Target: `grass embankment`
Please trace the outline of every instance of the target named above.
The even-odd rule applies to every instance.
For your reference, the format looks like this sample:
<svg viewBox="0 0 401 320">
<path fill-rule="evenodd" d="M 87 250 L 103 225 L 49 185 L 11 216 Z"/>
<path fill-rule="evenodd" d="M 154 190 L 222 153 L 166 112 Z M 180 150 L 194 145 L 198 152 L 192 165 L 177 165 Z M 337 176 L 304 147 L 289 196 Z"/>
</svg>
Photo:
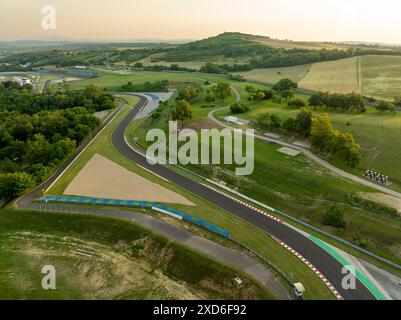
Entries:
<svg viewBox="0 0 401 320">
<path fill-rule="evenodd" d="M 0 299 L 272 299 L 272 295 L 249 277 L 179 245 L 169 242 L 165 239 L 135 225 L 113 219 L 73 215 L 42 213 L 4 209 L 0 213 L 0 292 Z M 40 285 L 44 276 L 41 272 L 44 265 L 53 265 L 56 270 L 56 290 L 44 291 Z M 245 280 L 244 285 L 236 286 L 232 280 L 238 276 Z"/>
<path fill-rule="evenodd" d="M 119 154 L 113 147 L 110 141 L 110 135 L 114 129 L 128 113 L 128 108 L 125 108 L 84 153 L 79 158 L 62 177 L 48 193 L 53 195 L 62 194 L 65 189 L 79 171 L 93 155 L 94 153 L 98 153 L 120 165 L 148 179 L 174 191 L 182 195 L 195 204 L 197 207 L 189 207 L 177 205 L 171 205 L 171 207 L 187 212 L 197 217 L 214 224 L 231 232 L 234 238 L 242 242 L 255 250 L 281 268 L 294 282 L 301 281 L 307 289 L 306 299 L 333 299 L 334 297 L 330 291 L 323 282 L 319 280 L 311 270 L 292 254 L 288 252 L 279 245 L 267 234 L 243 221 L 184 190 L 155 176 L 135 165 L 130 161 Z M 190 230 L 216 240 L 216 237 L 194 227 Z M 218 239 L 222 244 L 230 246 L 232 244 L 220 238 Z"/>
</svg>

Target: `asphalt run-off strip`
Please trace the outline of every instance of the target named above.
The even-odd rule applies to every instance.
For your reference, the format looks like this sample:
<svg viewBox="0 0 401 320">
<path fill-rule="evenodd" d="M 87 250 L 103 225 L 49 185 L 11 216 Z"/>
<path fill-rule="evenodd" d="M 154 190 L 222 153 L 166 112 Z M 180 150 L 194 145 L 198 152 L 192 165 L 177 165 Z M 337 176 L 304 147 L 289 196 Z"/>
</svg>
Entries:
<svg viewBox="0 0 401 320">
<path fill-rule="evenodd" d="M 339 300 L 344 300 L 344 299 L 341 295 L 335 288 L 319 270 L 300 254 L 292 248 L 280 240 L 272 236 L 273 239 L 278 243 L 289 251 L 297 257 L 303 262 L 321 279 L 328 287 L 336 297 Z"/>
<path fill-rule="evenodd" d="M 381 300 L 386 300 L 385 296 L 379 290 L 366 276 L 354 267 L 352 268 L 348 268 L 349 271 L 353 273 L 364 286 L 374 295 L 376 299 Z M 327 244 L 321 240 L 309 234 L 308 238 L 317 245 L 319 246 L 340 262 L 343 266 L 348 267 L 353 265 L 348 262 L 345 258 L 334 249 Z"/>
</svg>

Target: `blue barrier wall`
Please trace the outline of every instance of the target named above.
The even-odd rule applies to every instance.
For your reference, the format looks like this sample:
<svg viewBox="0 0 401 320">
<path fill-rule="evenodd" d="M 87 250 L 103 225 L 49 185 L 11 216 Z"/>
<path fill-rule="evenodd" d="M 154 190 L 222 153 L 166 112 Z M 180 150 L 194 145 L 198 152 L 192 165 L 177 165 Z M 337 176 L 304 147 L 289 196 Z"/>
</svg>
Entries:
<svg viewBox="0 0 401 320">
<path fill-rule="evenodd" d="M 104 199 L 100 198 L 91 198 L 71 196 L 47 196 L 40 198 L 41 201 L 50 202 L 80 204 L 105 205 L 119 206 L 139 208 L 145 208 L 152 209 L 153 207 L 161 209 L 182 217 L 184 220 L 197 225 L 201 227 L 225 237 L 229 238 L 231 235 L 229 231 L 220 228 L 201 219 L 192 216 L 192 215 L 173 209 L 155 202 L 140 201 L 126 200 Z"/>
</svg>

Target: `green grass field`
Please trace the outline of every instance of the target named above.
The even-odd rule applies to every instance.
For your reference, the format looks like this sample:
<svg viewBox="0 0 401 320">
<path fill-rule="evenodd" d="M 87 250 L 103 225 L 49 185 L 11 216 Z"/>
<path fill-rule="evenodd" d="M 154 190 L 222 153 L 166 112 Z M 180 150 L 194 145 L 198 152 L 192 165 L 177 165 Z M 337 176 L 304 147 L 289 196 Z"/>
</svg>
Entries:
<svg viewBox="0 0 401 320">
<path fill-rule="evenodd" d="M 109 72 L 101 71 L 99 77 L 91 79 L 82 80 L 69 83 L 68 88 L 73 90 L 84 89 L 87 85 L 92 84 L 104 89 L 111 91 L 116 90 L 120 90 L 120 87 L 130 81 L 134 84 L 141 84 L 147 81 L 152 82 L 163 80 L 168 80 L 172 83 L 182 83 L 189 82 L 202 83 L 207 80 L 215 82 L 222 81 L 228 78 L 225 76 L 214 75 L 196 74 L 184 72 L 161 72 L 139 71 L 127 74 L 122 74 L 114 72 Z"/>
<path fill-rule="evenodd" d="M 401 57 L 397 56 L 366 56 L 362 58 L 362 64 L 363 90 L 363 94 L 379 98 L 386 98 L 391 100 L 397 96 L 401 96 Z"/>
<path fill-rule="evenodd" d="M 280 246 L 269 236 L 264 232 L 258 229 L 222 210 L 184 190 L 163 180 L 136 166 L 132 162 L 118 154 L 113 147 L 110 141 L 110 135 L 116 126 L 128 113 L 128 107 L 121 112 L 111 124 L 80 157 L 61 178 L 48 193 L 52 195 L 62 194 L 65 189 L 94 153 L 98 153 L 120 165 L 152 181 L 181 194 L 196 205 L 196 207 L 188 207 L 180 205 L 172 205 L 171 207 L 182 210 L 232 232 L 234 238 L 248 245 L 270 260 L 278 266 L 295 281 L 302 281 L 308 289 L 306 299 L 334 299 L 328 288 L 321 282 L 311 270 L 299 260 Z"/>
<path fill-rule="evenodd" d="M 158 59 L 162 59 L 163 53 L 154 54 L 139 61 L 140 62 L 147 66 L 161 65 L 169 67 L 173 64 L 179 65 L 181 67 L 189 68 L 198 70 L 205 65 L 208 61 L 205 60 L 201 61 L 202 60 L 185 61 L 173 62 L 161 60 Z M 240 64 L 245 64 L 250 62 L 250 58 L 246 58 L 232 59 L 221 57 L 215 57 L 212 62 L 216 64 L 225 64 L 229 65 Z"/>
<path fill-rule="evenodd" d="M 1 209 L 0 214 L 0 299 L 158 299 L 272 299 L 272 295 L 250 278 L 239 272 L 226 267 L 208 258 L 156 235 L 138 226 L 122 221 L 112 219 L 75 215 L 42 213 Z M 44 291 L 41 286 L 43 275 L 41 271 L 44 265 L 53 265 L 56 270 L 56 290 Z M 246 281 L 238 288 L 232 280 L 238 276 Z"/>
<path fill-rule="evenodd" d="M 360 114 L 324 111 L 328 113 L 335 127 L 340 130 L 352 133 L 362 148 L 361 153 L 363 157 L 362 161 L 355 170 L 338 163 L 335 164 L 358 175 L 362 175 L 365 170 L 372 169 L 382 172 L 390 177 L 393 183 L 390 187 L 397 191 L 401 191 L 401 172 L 399 162 L 401 155 L 401 149 L 393 147 L 401 143 L 401 113 L 394 114 L 377 112 L 373 107 L 368 107 L 366 113 Z M 240 116 L 247 120 L 254 121 L 260 115 L 268 112 L 277 114 L 283 119 L 290 117 L 295 118 L 298 111 L 283 104 L 278 104 L 271 102 L 263 102 L 252 107 L 250 111 Z M 229 115 L 229 110 L 216 113 L 220 116 L 225 116 Z"/>
</svg>

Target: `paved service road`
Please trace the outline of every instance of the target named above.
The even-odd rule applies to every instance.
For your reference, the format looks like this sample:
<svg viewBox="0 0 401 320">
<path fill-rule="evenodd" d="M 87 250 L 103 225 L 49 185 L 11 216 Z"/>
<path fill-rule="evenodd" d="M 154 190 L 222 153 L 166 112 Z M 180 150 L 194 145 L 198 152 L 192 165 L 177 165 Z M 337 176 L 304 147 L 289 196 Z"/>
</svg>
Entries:
<svg viewBox="0 0 401 320">
<path fill-rule="evenodd" d="M 112 134 L 112 142 L 116 149 L 123 155 L 134 162 L 179 186 L 189 191 L 238 217 L 263 230 L 284 242 L 302 255 L 318 269 L 333 285 L 345 300 L 370 300 L 375 298 L 366 287 L 357 280 L 357 286 L 355 290 L 346 290 L 342 288 L 342 281 L 343 277 L 342 272 L 343 266 L 329 254 L 299 233 L 287 226 L 259 214 L 253 210 L 208 188 L 201 184 L 184 176 L 173 170 L 161 165 L 153 165 L 149 164 L 144 155 L 134 150 L 126 141 L 124 135 L 125 129 L 135 117 L 139 110 L 143 108 L 147 102 L 146 98 L 140 97 L 141 99 L 137 107 L 133 109 Z M 315 281 L 320 281 L 317 277 Z"/>
</svg>

